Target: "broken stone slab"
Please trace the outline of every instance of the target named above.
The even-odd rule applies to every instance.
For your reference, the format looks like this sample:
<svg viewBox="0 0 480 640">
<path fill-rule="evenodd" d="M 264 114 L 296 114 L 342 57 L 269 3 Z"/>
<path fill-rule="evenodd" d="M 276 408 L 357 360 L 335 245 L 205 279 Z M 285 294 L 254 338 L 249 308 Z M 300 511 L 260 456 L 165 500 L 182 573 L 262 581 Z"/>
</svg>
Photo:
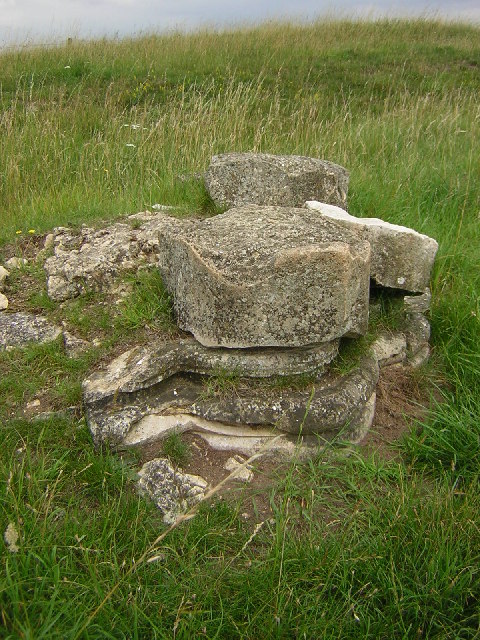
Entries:
<svg viewBox="0 0 480 640">
<path fill-rule="evenodd" d="M 251 482 L 253 478 L 254 474 L 251 465 L 245 464 L 246 460 L 238 455 L 230 457 L 224 464 L 224 469 L 230 472 L 235 472 L 233 479 L 247 484 Z"/>
<path fill-rule="evenodd" d="M 404 331 L 405 331 L 407 350 L 407 360 L 410 365 L 415 368 L 419 367 L 427 361 L 430 355 L 430 338 L 431 330 L 429 321 L 423 313 L 414 312 L 406 314 Z"/>
<path fill-rule="evenodd" d="M 358 218 L 349 214 L 342 208 L 321 202 L 315 201 L 306 201 L 305 205 L 307 209 L 319 212 L 323 218 L 333 220 L 351 230 L 357 230 L 365 233 L 372 247 L 371 258 L 371 277 L 381 286 L 416 292 L 423 292 L 428 286 L 435 257 L 439 244 L 433 239 L 410 228 L 389 223 L 376 218 Z"/>
<path fill-rule="evenodd" d="M 248 348 L 273 346 L 292 347 L 330 341 L 347 334 L 354 335 L 364 334 L 367 328 L 370 266 L 370 245 L 357 230 L 352 231 L 305 208 L 263 207 L 253 205 L 234 208 L 224 214 L 171 231 L 166 227 L 159 232 L 159 266 L 167 288 L 173 296 L 177 323 L 183 329 L 192 333 L 199 342 L 208 347 Z"/>
<path fill-rule="evenodd" d="M 2 313 L 0 316 L 0 350 L 16 347 L 21 347 L 26 345 L 31 342 L 41 343 L 45 343 L 53 341 L 61 335 L 62 331 L 60 327 L 51 324 L 46 318 L 26 313 Z"/>
<path fill-rule="evenodd" d="M 153 215 L 149 214 L 139 218 L 140 226 L 134 229 L 130 224 L 117 223 L 100 230 L 83 227 L 77 232 L 64 228 L 57 228 L 53 243 L 55 253 L 45 261 L 44 267 L 47 278 L 47 293 L 52 300 L 61 301 L 77 296 L 87 291 L 97 291 L 109 288 L 113 280 L 123 271 L 135 269 L 141 265 L 156 262 L 158 252 L 158 230 L 163 227 L 175 228 L 183 223 L 168 215 L 158 213 Z"/>
<path fill-rule="evenodd" d="M 432 294 L 428 287 L 423 294 L 412 296 L 404 296 L 404 306 L 406 313 L 424 313 L 430 310 Z"/>
<path fill-rule="evenodd" d="M 250 204 L 295 207 L 301 207 L 306 200 L 319 200 L 346 207 L 349 175 L 346 169 L 336 164 L 320 159 L 301 156 L 283 156 L 254 153 L 227 153 L 211 157 L 211 162 L 204 179 L 207 191 L 216 205 L 222 207 L 229 207 Z"/>
<path fill-rule="evenodd" d="M 166 525 L 174 524 L 178 517 L 186 512 L 194 505 L 203 499 L 208 486 L 206 480 L 199 476 L 185 473 L 179 469 L 175 469 L 166 458 L 156 458 L 144 464 L 139 472 L 138 486 L 141 493 L 150 497 L 163 514 L 163 520 Z"/>
<path fill-rule="evenodd" d="M 4 294 L 0 293 L 0 311 L 3 311 L 7 309 L 8 307 L 9 302 L 7 297 Z"/>
<path fill-rule="evenodd" d="M 407 352 L 407 343 L 405 335 L 400 332 L 394 332 L 382 331 L 377 337 L 371 346 L 378 363 L 381 368 L 387 366 L 400 363 L 405 361 Z"/>
<path fill-rule="evenodd" d="M 338 352 L 338 340 L 308 347 L 275 349 L 270 348 L 258 349 L 217 349 L 205 347 L 192 338 L 188 338 L 167 342 L 161 341 L 129 350 L 112 361 L 105 370 L 93 373 L 83 384 L 83 393 L 87 402 L 97 401 L 122 393 L 131 393 L 153 386 L 174 375 L 183 372 L 210 375 L 220 374 L 224 371 L 240 376 L 257 378 L 293 375 L 315 371 L 319 373 L 334 359 Z"/>
<path fill-rule="evenodd" d="M 373 354 L 368 354 L 354 370 L 344 375 L 330 374 L 304 390 L 274 388 L 259 384 L 256 379 L 249 383 L 244 380 L 235 391 L 228 395 L 209 395 L 201 378 L 193 376 L 173 376 L 148 388 L 140 389 L 136 392 L 121 392 L 100 396 L 94 394 L 90 388 L 84 396 L 84 405 L 87 421 L 94 440 L 97 445 L 104 443 L 114 447 L 139 445 L 162 437 L 165 433 L 165 423 L 152 431 L 149 416 L 154 415 L 164 417 L 170 415 L 184 414 L 192 417 L 191 424 L 197 424 L 198 418 L 225 425 L 274 428 L 285 433 L 309 435 L 313 434 L 327 440 L 339 437 L 354 441 L 364 432 L 370 419 L 371 404 L 379 374 L 377 360 Z M 179 424 L 173 419 L 173 427 L 178 428 Z M 172 428 L 172 423 L 167 421 L 167 427 Z M 192 426 L 186 420 L 186 424 L 189 430 Z"/>
</svg>

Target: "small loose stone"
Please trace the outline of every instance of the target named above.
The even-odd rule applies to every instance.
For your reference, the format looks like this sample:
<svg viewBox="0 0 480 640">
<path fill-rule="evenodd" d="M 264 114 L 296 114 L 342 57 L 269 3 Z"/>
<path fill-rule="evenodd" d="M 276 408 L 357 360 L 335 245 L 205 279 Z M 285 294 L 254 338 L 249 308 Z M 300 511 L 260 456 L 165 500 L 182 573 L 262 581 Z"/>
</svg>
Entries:
<svg viewBox="0 0 480 640">
<path fill-rule="evenodd" d="M 0 311 L 6 310 L 8 307 L 8 299 L 4 294 L 0 293 Z"/>
<path fill-rule="evenodd" d="M 2 288 L 4 284 L 6 279 L 10 274 L 10 273 L 5 267 L 1 266 L 0 267 L 0 289 Z"/>
<path fill-rule="evenodd" d="M 13 257 L 8 260 L 5 263 L 7 267 L 15 269 L 18 269 L 27 264 L 28 260 L 24 258 L 14 257 Z"/>
</svg>

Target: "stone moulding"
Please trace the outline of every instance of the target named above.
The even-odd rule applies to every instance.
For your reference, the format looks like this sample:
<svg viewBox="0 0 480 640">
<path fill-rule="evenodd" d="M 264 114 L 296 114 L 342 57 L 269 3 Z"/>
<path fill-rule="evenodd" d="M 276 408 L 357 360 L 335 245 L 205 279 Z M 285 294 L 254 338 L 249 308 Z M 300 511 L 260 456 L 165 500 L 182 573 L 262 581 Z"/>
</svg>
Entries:
<svg viewBox="0 0 480 640">
<path fill-rule="evenodd" d="M 106 443 L 113 447 L 140 444 L 163 437 L 163 432 L 148 432 L 148 436 L 134 437 L 131 432 L 142 433 L 142 421 L 148 416 L 174 416 L 179 414 L 191 416 L 190 428 L 198 417 L 213 423 L 242 426 L 261 427 L 296 435 L 317 435 L 328 441 L 340 435 L 344 439 L 357 441 L 368 428 L 372 417 L 371 412 L 379 371 L 376 357 L 371 353 L 351 372 L 345 375 L 327 375 L 303 390 L 267 388 L 261 386 L 254 380 L 249 384 L 242 385 L 234 392 L 225 396 L 209 396 L 201 379 L 196 376 L 176 375 L 146 388 L 121 392 L 109 389 L 104 395 L 89 393 L 88 388 L 92 381 L 84 383 L 84 404 L 88 423 L 96 444 Z"/>
<path fill-rule="evenodd" d="M 299 348 L 269 349 L 217 349 L 205 347 L 192 338 L 187 338 L 174 341 L 155 343 L 129 350 L 112 361 L 104 371 L 93 373 L 83 384 L 84 397 L 88 402 L 122 393 L 132 393 L 152 386 L 180 373 L 193 373 L 205 375 L 216 375 L 226 371 L 237 376 L 261 378 L 267 377 L 297 375 L 303 373 L 320 372 L 334 359 L 338 352 L 339 340 L 322 344 Z"/>
<path fill-rule="evenodd" d="M 210 393 L 205 383 L 221 358 L 234 357 L 231 361 L 244 362 L 270 350 L 245 350 L 207 349 L 192 339 L 133 349 L 118 357 L 104 370 L 93 374 L 83 384 L 84 409 L 95 444 L 107 444 L 114 448 L 135 447 L 157 442 L 171 433 L 193 432 L 201 436 L 215 448 L 233 449 L 250 455 L 281 432 L 287 437 L 275 446 L 274 452 L 291 455 L 299 437 L 311 447 L 336 438 L 353 442 L 359 442 L 369 429 L 374 415 L 376 386 L 379 375 L 379 368 L 404 363 L 419 367 L 428 356 L 429 323 L 423 314 L 406 312 L 403 331 L 381 331 L 366 353 L 352 370 L 344 374 L 324 370 L 325 353 L 320 350 L 320 361 L 314 346 L 308 350 L 291 349 L 278 352 L 291 352 L 291 359 L 283 360 L 283 371 L 291 371 L 307 362 L 311 369 L 319 372 L 314 381 L 302 389 L 275 386 L 259 377 L 239 378 L 228 393 Z M 255 376 L 259 370 L 258 363 L 248 370 Z M 261 370 L 267 374 L 272 364 L 267 358 L 268 367 Z M 338 351 L 334 344 L 328 358 Z M 314 362 L 322 364 L 315 370 Z"/>
</svg>

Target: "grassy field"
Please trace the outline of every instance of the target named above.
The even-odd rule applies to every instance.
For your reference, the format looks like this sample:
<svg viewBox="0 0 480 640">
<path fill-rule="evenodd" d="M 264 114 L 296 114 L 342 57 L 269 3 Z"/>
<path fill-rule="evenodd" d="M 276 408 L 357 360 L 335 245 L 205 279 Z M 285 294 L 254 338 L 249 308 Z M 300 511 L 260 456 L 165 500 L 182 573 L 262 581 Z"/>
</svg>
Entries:
<svg viewBox="0 0 480 640">
<path fill-rule="evenodd" d="M 94 450 L 87 427 L 78 413 L 32 422 L 22 417 L 24 405 L 46 389 L 52 409 L 79 405 L 81 378 L 119 341 L 133 340 L 143 324 L 156 322 L 151 293 L 160 286 L 146 277 L 113 324 L 96 299 L 75 300 L 62 309 L 81 335 L 93 327 L 109 335 L 102 348 L 70 360 L 57 344 L 0 353 L 0 526 L 0 638 L 49 638 L 480 638 L 480 293 L 480 28 L 423 21 L 339 22 L 299 26 L 271 24 L 248 30 L 155 36 L 123 41 L 74 42 L 57 48 L 0 53 L 0 261 L 14 250 L 27 252 L 35 237 L 58 225 L 92 224 L 148 208 L 155 203 L 178 205 L 185 216 L 209 207 L 203 187 L 193 174 L 204 171 L 212 154 L 233 150 L 309 155 L 336 161 L 351 170 L 349 212 L 409 225 L 438 239 L 440 247 L 432 282 L 433 363 L 423 378 L 439 380 L 442 400 L 434 403 L 429 416 L 398 444 L 402 455 L 393 461 L 359 451 L 346 459 L 334 450 L 322 453 L 317 460 L 281 471 L 269 498 L 274 516 L 256 530 L 241 518 L 241 505 L 222 500 L 203 505 L 197 517 L 168 534 L 159 546 L 149 547 L 164 528 L 157 511 L 134 493 L 133 460 Z M 55 316 L 60 310 L 45 297 L 42 270 L 32 260 L 11 290 L 23 295 L 26 307 Z M 17 553 L 2 538 L 10 522 L 19 534 Z M 23 282 L 31 283 L 31 296 L 22 292 Z"/>
</svg>

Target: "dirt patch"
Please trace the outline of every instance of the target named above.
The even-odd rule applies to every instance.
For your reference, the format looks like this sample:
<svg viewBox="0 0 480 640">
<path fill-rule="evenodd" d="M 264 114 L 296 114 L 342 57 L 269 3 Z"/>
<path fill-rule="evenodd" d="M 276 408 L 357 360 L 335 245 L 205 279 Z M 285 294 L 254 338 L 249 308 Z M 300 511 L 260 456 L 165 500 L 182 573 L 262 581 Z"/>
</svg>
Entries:
<svg viewBox="0 0 480 640">
<path fill-rule="evenodd" d="M 272 507 L 270 501 L 271 492 L 291 463 L 287 460 L 279 460 L 271 456 L 266 455 L 251 462 L 253 477 L 250 482 L 246 483 L 236 479 L 232 479 L 221 488 L 216 495 L 218 499 L 225 499 L 231 501 L 244 519 L 256 523 L 272 517 Z M 195 434 L 186 433 L 181 436 L 182 441 L 187 445 L 189 453 L 188 461 L 179 465 L 184 472 L 200 476 L 206 480 L 211 488 L 216 486 L 228 476 L 230 472 L 224 468 L 229 458 L 238 456 L 238 452 L 233 450 L 218 450 L 211 448 L 202 437 Z M 165 456 L 161 442 L 157 442 L 141 447 L 139 465 L 153 458 Z M 241 455 L 242 460 L 247 460 L 246 456 Z"/>
<path fill-rule="evenodd" d="M 374 452 L 382 458 L 387 460 L 399 457 L 399 452 L 395 445 L 411 428 L 415 421 L 425 418 L 431 401 L 432 389 L 425 381 L 421 379 L 416 370 L 400 364 L 382 368 L 376 390 L 377 395 L 374 421 L 369 432 L 360 445 L 361 450 L 367 455 Z"/>
</svg>

